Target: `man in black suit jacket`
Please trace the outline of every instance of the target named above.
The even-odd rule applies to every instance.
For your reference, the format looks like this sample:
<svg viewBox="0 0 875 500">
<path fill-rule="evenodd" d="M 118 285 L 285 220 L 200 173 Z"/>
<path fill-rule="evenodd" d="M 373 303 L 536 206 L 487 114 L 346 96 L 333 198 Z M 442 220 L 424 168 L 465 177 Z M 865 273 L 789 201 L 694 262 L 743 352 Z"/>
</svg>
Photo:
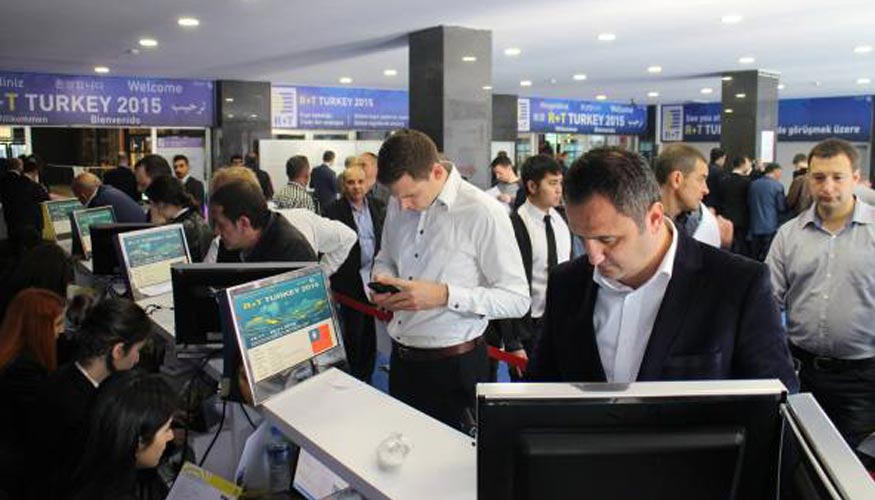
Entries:
<svg viewBox="0 0 875 500">
<path fill-rule="evenodd" d="M 537 381 L 604 381 L 624 383 L 638 381 L 779 378 L 791 392 L 799 390 L 778 308 L 773 296 L 766 266 L 701 244 L 680 233 L 663 214 L 659 189 L 652 171 L 639 155 L 616 148 L 598 148 L 587 153 L 572 166 L 563 184 L 571 229 L 583 239 L 588 257 L 561 264 L 550 274 L 543 332 L 528 369 L 528 378 Z"/>
<path fill-rule="evenodd" d="M 100 180 L 93 174 L 85 172 L 78 175 L 74 180 L 72 187 L 73 193 L 86 208 L 94 208 L 104 206 L 112 206 L 117 223 L 140 223 L 148 221 L 148 215 L 142 207 L 128 196 L 114 187 L 101 184 Z"/>
<path fill-rule="evenodd" d="M 352 247 L 346 260 L 331 278 L 331 286 L 333 290 L 365 304 L 370 303 L 364 287 L 370 279 L 370 273 L 374 258 L 379 251 L 386 206 L 384 202 L 366 196 L 367 190 L 366 173 L 360 164 L 352 164 L 340 176 L 344 196 L 325 208 L 323 216 L 342 222 L 357 232 L 358 242 Z M 374 318 L 342 304 L 339 310 L 342 319 L 344 342 L 351 371 L 354 376 L 366 382 L 370 382 L 376 356 L 376 336 Z M 357 219 L 363 222 L 360 228 Z"/>
<path fill-rule="evenodd" d="M 310 187 L 315 190 L 315 194 L 321 210 L 333 203 L 337 198 L 337 182 L 336 175 L 331 167 L 335 159 L 335 153 L 329 150 L 324 152 L 323 157 L 323 164 L 311 170 Z"/>
<path fill-rule="evenodd" d="M 102 182 L 106 185 L 112 186 L 121 191 L 127 195 L 136 202 L 140 202 L 141 196 L 137 188 L 137 179 L 132 169 L 126 165 L 120 165 L 104 173 Z"/>
<path fill-rule="evenodd" d="M 203 208 L 205 196 L 204 183 L 190 175 L 190 167 L 188 158 L 184 155 L 175 155 L 173 158 L 173 166 L 176 177 L 182 182 L 185 189 L 195 200 L 195 207 L 197 211 L 203 214 Z"/>
</svg>

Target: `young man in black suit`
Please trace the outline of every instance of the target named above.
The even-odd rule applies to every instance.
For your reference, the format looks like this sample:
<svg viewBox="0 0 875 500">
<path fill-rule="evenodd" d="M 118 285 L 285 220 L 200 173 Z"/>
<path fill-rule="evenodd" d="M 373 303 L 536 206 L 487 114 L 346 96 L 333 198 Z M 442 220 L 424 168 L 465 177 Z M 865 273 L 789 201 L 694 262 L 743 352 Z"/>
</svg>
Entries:
<svg viewBox="0 0 875 500">
<path fill-rule="evenodd" d="M 331 167 L 335 159 L 335 153 L 329 150 L 324 152 L 322 164 L 312 169 L 310 177 L 309 187 L 313 189 L 320 207 L 325 208 L 337 199 L 337 184 L 336 175 Z"/>
<path fill-rule="evenodd" d="M 570 228 L 583 239 L 587 257 L 559 265 L 550 275 L 542 334 L 528 369 L 528 378 L 535 381 L 604 381 L 622 383 L 640 381 L 779 378 L 792 393 L 799 389 L 773 292 L 765 265 L 706 246 L 679 232 L 663 212 L 659 188 L 652 170 L 641 156 L 618 148 L 598 148 L 587 153 L 571 167 L 563 184 Z"/>
<path fill-rule="evenodd" d="M 342 222 L 356 232 L 358 240 L 351 250 L 345 262 L 331 277 L 331 286 L 333 290 L 365 304 L 370 303 L 364 286 L 369 282 L 374 258 L 379 250 L 383 224 L 386 212 L 386 205 L 382 201 L 365 196 L 367 192 L 366 175 L 361 163 L 354 163 L 340 175 L 343 197 L 324 208 L 324 216 Z M 339 310 L 343 323 L 344 342 L 351 371 L 354 376 L 366 382 L 370 382 L 376 356 L 376 338 L 374 317 L 366 315 L 342 304 Z"/>
<path fill-rule="evenodd" d="M 205 190 L 203 182 L 191 176 L 190 171 L 190 166 L 188 158 L 184 155 L 175 155 L 173 158 L 173 166 L 176 177 L 182 182 L 185 189 L 194 199 L 196 203 L 196 207 L 197 211 L 202 213 L 204 204 L 205 194 Z"/>
</svg>

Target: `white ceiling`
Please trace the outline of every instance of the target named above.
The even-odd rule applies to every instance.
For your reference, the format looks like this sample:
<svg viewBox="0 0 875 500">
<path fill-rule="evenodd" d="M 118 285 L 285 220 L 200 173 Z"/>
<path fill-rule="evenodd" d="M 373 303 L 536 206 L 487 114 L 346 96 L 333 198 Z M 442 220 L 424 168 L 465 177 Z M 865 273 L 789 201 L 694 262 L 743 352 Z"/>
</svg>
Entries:
<svg viewBox="0 0 875 500">
<path fill-rule="evenodd" d="M 758 68 L 781 73 L 782 97 L 874 94 L 875 84 L 861 85 L 855 82 L 864 76 L 875 82 L 875 53 L 855 54 L 853 50 L 858 45 L 875 45 L 875 0 L 732 0 L 577 0 L 448 0 L 427 2 L 411 0 L 324 0 L 320 2 L 297 0 L 11 0 L 4 3 L 0 32 L 0 70 L 90 74 L 94 65 L 110 66 L 111 74 L 187 78 L 267 80 L 277 83 L 337 86 L 339 76 L 353 77 L 355 87 L 405 89 L 407 84 L 406 33 L 442 24 L 492 30 L 493 38 L 493 92 L 535 96 L 589 99 L 604 93 L 610 100 L 646 103 L 720 99 L 720 72 Z M 180 28 L 175 21 L 182 14 L 200 18 L 201 26 L 191 29 Z M 139 48 L 138 39 L 149 36 L 159 41 L 157 49 Z M 721 17 L 732 13 L 744 16 L 739 24 L 722 24 Z M 617 34 L 614 42 L 598 42 L 596 36 L 604 31 Z M 509 47 L 520 47 L 522 55 L 507 58 L 502 51 Z M 649 65 L 662 65 L 663 73 L 652 76 L 645 71 Z M 736 62 L 740 56 L 755 56 L 756 64 L 743 65 Z M 570 76 L 581 72 L 588 75 L 587 81 L 575 82 Z M 399 76 L 385 77 L 383 69 L 396 69 Z M 715 89 L 709 97 L 699 92 L 704 86 Z M 520 80 L 533 80 L 533 87 L 521 88 Z M 647 98 L 648 91 L 659 91 L 660 98 Z M 126 53 L 136 47 L 140 55 Z"/>
</svg>

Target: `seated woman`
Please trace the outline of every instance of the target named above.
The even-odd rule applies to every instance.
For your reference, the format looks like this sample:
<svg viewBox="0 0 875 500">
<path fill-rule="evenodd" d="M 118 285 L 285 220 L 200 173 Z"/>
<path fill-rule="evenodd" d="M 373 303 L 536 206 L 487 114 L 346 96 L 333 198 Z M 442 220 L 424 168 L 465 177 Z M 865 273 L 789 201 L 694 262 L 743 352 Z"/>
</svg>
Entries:
<svg viewBox="0 0 875 500">
<path fill-rule="evenodd" d="M 156 491 L 155 484 L 138 481 L 138 471 L 156 468 L 168 442 L 174 438 L 170 427 L 177 405 L 170 385 L 159 374 L 141 374 L 128 371 L 114 374 L 100 386 L 90 417 L 87 443 L 74 475 L 73 487 L 66 498 L 80 500 L 147 500 L 153 498 L 163 498 L 167 491 Z"/>
<path fill-rule="evenodd" d="M 155 177 L 145 193 L 150 201 L 152 222 L 178 223 L 183 225 L 190 254 L 193 262 L 201 262 L 206 254 L 213 239 L 213 232 L 195 208 L 196 203 L 193 197 L 185 191 L 184 186 L 175 177 L 167 176 Z"/>
<path fill-rule="evenodd" d="M 56 369 L 56 341 L 64 326 L 64 300 L 52 291 L 29 288 L 20 292 L 10 303 L 0 328 L 0 394 L 2 398 L 0 405 L 0 482 L 0 489 L 13 496 L 20 492 L 24 463 L 20 456 L 27 450 L 26 432 L 22 432 L 36 393 L 50 372 Z"/>
</svg>

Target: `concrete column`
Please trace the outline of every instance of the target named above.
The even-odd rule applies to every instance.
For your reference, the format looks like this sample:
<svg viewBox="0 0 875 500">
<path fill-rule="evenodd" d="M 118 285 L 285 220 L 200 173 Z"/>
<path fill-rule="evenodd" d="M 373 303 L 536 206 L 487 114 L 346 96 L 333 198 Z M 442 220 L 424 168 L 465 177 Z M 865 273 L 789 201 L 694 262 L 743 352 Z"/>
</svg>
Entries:
<svg viewBox="0 0 875 500">
<path fill-rule="evenodd" d="M 777 141 L 778 109 L 778 75 L 756 70 L 750 71 L 728 72 L 724 73 L 722 85 L 722 103 L 723 111 L 721 131 L 721 146 L 731 158 L 741 155 L 747 155 L 753 159 L 762 158 L 770 148 L 773 155 L 771 160 L 774 161 L 774 153 Z M 763 144 L 764 132 L 772 132 L 772 144 Z M 770 136 L 765 133 L 765 140 Z"/>
</svg>

